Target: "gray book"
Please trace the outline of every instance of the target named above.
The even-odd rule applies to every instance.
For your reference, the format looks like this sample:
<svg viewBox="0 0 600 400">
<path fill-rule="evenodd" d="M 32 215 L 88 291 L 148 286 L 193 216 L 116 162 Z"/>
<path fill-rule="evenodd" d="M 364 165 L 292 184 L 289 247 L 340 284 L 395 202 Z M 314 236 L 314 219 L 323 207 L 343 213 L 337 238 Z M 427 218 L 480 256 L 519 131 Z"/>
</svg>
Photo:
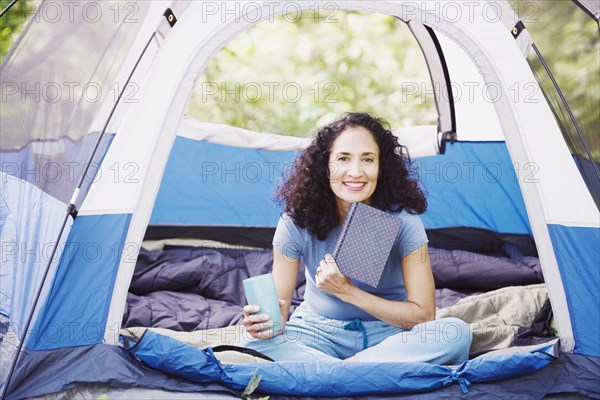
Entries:
<svg viewBox="0 0 600 400">
<path fill-rule="evenodd" d="M 344 221 L 341 232 L 332 255 L 341 271 L 344 275 L 374 287 L 378 285 L 386 263 L 398 233 L 402 220 L 398 217 L 361 203 L 352 203 Z"/>
</svg>

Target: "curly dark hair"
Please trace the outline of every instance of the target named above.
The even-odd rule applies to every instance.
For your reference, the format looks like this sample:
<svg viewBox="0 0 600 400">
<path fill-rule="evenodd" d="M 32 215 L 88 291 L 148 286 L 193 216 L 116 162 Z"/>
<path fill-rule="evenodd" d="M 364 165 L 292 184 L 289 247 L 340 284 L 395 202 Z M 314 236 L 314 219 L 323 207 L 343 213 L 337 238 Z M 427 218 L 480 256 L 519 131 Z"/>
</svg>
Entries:
<svg viewBox="0 0 600 400">
<path fill-rule="evenodd" d="M 341 118 L 319 130 L 310 144 L 295 160 L 289 175 L 277 189 L 275 196 L 276 201 L 284 206 L 284 210 L 300 228 L 305 228 L 320 240 L 324 240 L 328 233 L 340 223 L 335 196 L 330 186 L 328 175 L 330 153 L 333 143 L 340 133 L 349 127 L 363 127 L 372 133 L 380 151 L 380 170 L 375 191 L 371 197 L 371 205 L 382 210 L 396 210 L 401 207 L 414 214 L 422 214 L 427 208 L 426 199 L 417 179 L 406 147 L 400 144 L 391 131 L 388 123 L 367 113 L 344 113 Z"/>
</svg>

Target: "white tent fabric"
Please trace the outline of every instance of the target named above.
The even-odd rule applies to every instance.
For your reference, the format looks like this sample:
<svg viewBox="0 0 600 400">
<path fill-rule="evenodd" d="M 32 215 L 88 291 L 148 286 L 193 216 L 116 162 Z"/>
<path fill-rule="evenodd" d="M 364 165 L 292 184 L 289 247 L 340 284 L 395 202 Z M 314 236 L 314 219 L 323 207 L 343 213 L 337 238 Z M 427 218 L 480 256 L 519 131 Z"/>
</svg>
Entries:
<svg viewBox="0 0 600 400">
<path fill-rule="evenodd" d="M 169 25 L 166 20 L 157 20 L 153 18 L 145 18 L 141 22 L 138 33 L 134 42 L 131 47 L 133 50 L 129 52 L 127 58 L 123 63 L 121 68 L 115 80 L 116 84 L 115 88 L 123 91 L 124 101 L 120 102 L 112 118 L 113 121 L 122 121 L 124 116 L 128 111 L 130 105 L 137 101 L 137 92 L 144 82 L 144 78 L 150 68 L 156 54 L 160 48 L 160 44 L 164 38 L 159 32 L 166 29 Z M 102 108 L 97 114 L 95 119 L 90 129 L 91 133 L 95 131 L 100 132 L 109 118 L 115 99 L 103 103 Z M 148 15 L 160 15 L 171 5 L 171 0 L 156 0 L 149 3 Z M 128 87 L 124 87 L 126 81 L 142 50 L 155 31 L 158 32 L 156 36 L 151 42 L 149 47 L 137 68 Z M 107 132 L 113 132 L 116 127 L 110 126 Z"/>
<path fill-rule="evenodd" d="M 306 138 L 286 136 L 270 133 L 261 133 L 222 124 L 218 124 L 199 121 L 190 116 L 183 116 L 176 135 L 194 140 L 204 140 L 211 143 L 244 148 L 263 149 L 273 151 L 291 151 L 302 150 L 311 142 L 312 138 Z M 409 149 L 411 157 L 431 156 L 437 154 L 438 145 L 437 136 L 437 125 L 425 125 L 397 128 L 391 129 L 402 144 Z"/>
<path fill-rule="evenodd" d="M 443 34 L 439 34 L 438 39 L 444 51 L 452 81 L 452 88 L 455 93 L 454 100 L 458 140 L 469 141 L 482 141 L 504 140 L 504 136 L 494 104 L 498 99 L 500 95 L 498 88 L 495 84 L 486 84 L 475 66 L 461 47 Z"/>
</svg>

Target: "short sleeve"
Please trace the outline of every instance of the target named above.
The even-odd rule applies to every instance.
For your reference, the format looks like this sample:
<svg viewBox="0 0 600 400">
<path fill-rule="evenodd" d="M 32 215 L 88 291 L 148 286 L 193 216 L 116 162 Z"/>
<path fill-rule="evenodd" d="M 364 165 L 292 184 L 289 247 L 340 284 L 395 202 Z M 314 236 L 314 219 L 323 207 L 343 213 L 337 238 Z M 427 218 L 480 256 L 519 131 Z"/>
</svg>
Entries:
<svg viewBox="0 0 600 400">
<path fill-rule="evenodd" d="M 400 253 L 401 258 L 411 253 L 429 242 L 421 219 L 418 215 L 411 214 L 405 211 L 403 211 L 401 215 L 403 222 L 400 229 L 397 242 L 398 249 Z"/>
<path fill-rule="evenodd" d="M 287 257 L 294 259 L 300 259 L 302 256 L 302 250 L 304 247 L 304 235 L 302 231 L 287 214 L 283 214 L 280 218 L 273 238 L 273 248 L 277 250 Z"/>
</svg>

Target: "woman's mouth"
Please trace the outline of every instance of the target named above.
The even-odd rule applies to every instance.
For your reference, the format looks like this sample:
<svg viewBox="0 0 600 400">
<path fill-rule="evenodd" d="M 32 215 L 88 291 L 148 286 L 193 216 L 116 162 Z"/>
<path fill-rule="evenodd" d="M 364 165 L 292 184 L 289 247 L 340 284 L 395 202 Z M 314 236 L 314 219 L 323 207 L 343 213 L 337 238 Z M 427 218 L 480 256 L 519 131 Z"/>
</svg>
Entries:
<svg viewBox="0 0 600 400">
<path fill-rule="evenodd" d="M 348 190 L 353 191 L 359 191 L 363 189 L 366 184 L 366 182 L 343 182 L 343 184 Z"/>
</svg>

